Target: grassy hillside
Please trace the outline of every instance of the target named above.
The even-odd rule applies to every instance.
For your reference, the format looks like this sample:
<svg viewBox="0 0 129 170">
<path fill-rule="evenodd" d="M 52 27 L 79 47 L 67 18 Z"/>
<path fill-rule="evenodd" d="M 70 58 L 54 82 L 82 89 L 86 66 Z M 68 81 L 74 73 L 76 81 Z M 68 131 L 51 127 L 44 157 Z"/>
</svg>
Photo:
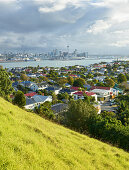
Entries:
<svg viewBox="0 0 129 170">
<path fill-rule="evenodd" d="M 26 112 L 0 98 L 0 170 L 10 169 L 17 170 L 38 170 L 42 169 L 44 170 L 48 169 L 57 170 L 64 170 L 72 169 L 77 170 L 90 169 L 94 170 L 95 169 L 116 169 L 129 169 L 129 153 L 127 153 L 122 150 L 103 143 L 99 141 L 80 134 L 65 128 L 57 125 L 45 120 L 34 114 Z"/>
</svg>

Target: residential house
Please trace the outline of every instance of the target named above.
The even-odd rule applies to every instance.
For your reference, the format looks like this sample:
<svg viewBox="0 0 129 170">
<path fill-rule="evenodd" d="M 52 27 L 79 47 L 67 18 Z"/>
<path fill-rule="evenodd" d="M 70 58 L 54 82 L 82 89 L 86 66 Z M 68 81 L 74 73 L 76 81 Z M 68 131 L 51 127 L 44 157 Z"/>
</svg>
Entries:
<svg viewBox="0 0 129 170">
<path fill-rule="evenodd" d="M 88 96 L 94 97 L 96 102 L 97 102 L 97 95 L 95 93 L 86 91 L 85 92 L 83 91 L 80 91 L 76 92 L 73 94 L 74 98 L 74 100 L 82 99 L 83 101 L 84 97 L 84 94 Z"/>
<path fill-rule="evenodd" d="M 43 90 L 49 87 L 48 86 L 48 85 L 46 81 L 44 81 L 42 82 L 36 85 L 38 85 L 38 90 Z"/>
<path fill-rule="evenodd" d="M 32 92 L 32 93 L 23 94 L 27 97 L 30 98 L 34 96 L 34 95 L 38 95 L 37 94 L 36 92 Z"/>
<path fill-rule="evenodd" d="M 51 86 L 45 89 L 49 92 L 53 91 L 51 92 L 53 92 L 57 95 L 58 93 L 59 95 L 59 93 L 62 88 L 61 87 L 57 87 Z"/>
<path fill-rule="evenodd" d="M 26 75 L 31 78 L 36 78 L 36 74 L 30 73 Z"/>
<path fill-rule="evenodd" d="M 103 98 L 105 100 L 109 100 L 110 98 L 110 96 L 115 95 L 117 94 L 113 94 L 116 92 L 113 93 L 113 88 L 107 87 L 93 86 L 92 85 L 91 92 L 92 92 L 96 94 L 98 98 Z"/>
<path fill-rule="evenodd" d="M 38 107 L 42 104 L 47 101 L 52 102 L 52 96 L 46 96 L 38 95 L 34 95 L 34 96 L 30 98 L 26 97 L 26 105 L 24 107 L 27 109 L 33 110 L 35 107 Z"/>
<path fill-rule="evenodd" d="M 60 93 L 67 93 L 72 96 L 76 91 L 77 93 L 77 90 L 65 88 L 64 87 L 61 91 L 60 89 Z"/>
<path fill-rule="evenodd" d="M 92 78 L 95 79 L 99 81 L 100 82 L 104 82 L 104 79 L 107 77 L 105 76 L 100 76 Z"/>
<path fill-rule="evenodd" d="M 38 91 L 38 85 L 36 83 L 29 81 L 24 81 L 19 84 L 30 89 L 35 92 L 36 91 Z"/>
</svg>

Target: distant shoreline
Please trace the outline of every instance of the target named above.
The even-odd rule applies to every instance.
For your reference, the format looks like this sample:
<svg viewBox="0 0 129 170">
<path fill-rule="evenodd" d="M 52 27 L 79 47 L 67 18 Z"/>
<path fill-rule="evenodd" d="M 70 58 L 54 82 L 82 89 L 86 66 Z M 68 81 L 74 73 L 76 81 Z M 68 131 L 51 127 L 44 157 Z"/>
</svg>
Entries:
<svg viewBox="0 0 129 170">
<path fill-rule="evenodd" d="M 51 61 L 68 61 L 81 60 L 95 60 L 100 59 L 98 60 L 105 59 L 112 59 L 112 60 L 116 58 L 103 57 L 105 58 L 99 57 L 101 58 L 97 57 L 93 57 L 95 58 L 85 58 L 81 59 L 83 58 L 78 59 L 80 58 L 72 59 L 42 59 L 38 61 L 38 59 L 36 62 L 44 61 L 48 61 L 46 60 Z M 0 64 L 5 63 L 12 63 L 23 62 L 27 63 L 28 62 L 34 62 L 36 61 L 35 60 L 21 61 L 23 60 L 18 60 L 16 61 L 0 61 Z"/>
</svg>

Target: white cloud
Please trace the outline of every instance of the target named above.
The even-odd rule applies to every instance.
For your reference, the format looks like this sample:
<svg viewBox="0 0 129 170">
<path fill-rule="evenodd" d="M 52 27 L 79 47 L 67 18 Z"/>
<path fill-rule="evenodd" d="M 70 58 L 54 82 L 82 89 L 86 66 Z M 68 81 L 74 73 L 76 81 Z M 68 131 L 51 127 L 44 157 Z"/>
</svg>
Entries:
<svg viewBox="0 0 129 170">
<path fill-rule="evenodd" d="M 120 40 L 122 41 L 118 41 L 114 43 L 111 43 L 111 46 L 118 47 L 125 47 L 129 45 L 129 40 Z"/>
<path fill-rule="evenodd" d="M 90 1 L 91 0 L 84 0 L 86 1 L 82 0 L 73 0 L 75 1 L 67 0 L 49 0 L 51 1 L 45 0 L 39 0 L 41 1 L 37 0 L 34 0 L 35 3 L 39 5 L 40 5 L 39 10 L 40 12 L 47 13 L 59 11 L 63 10 L 68 6 L 74 6 L 76 8 L 83 7 L 87 4 L 86 3 Z"/>
<path fill-rule="evenodd" d="M 105 31 L 111 27 L 111 24 L 103 20 L 97 20 L 96 23 L 91 26 L 90 27 L 87 31 L 87 33 L 91 33 L 95 34 L 102 33 L 104 31 Z"/>
</svg>

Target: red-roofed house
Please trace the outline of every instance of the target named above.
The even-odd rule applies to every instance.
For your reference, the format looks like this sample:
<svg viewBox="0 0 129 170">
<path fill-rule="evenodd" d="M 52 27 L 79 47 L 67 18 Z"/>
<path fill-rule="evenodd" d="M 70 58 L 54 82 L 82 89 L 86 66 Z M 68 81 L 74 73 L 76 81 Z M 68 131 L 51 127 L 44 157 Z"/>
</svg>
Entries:
<svg viewBox="0 0 129 170">
<path fill-rule="evenodd" d="M 71 87 L 70 89 L 72 90 L 79 91 L 80 87 Z"/>
<path fill-rule="evenodd" d="M 32 92 L 32 93 L 23 94 L 27 97 L 34 97 L 32 96 L 36 95 L 38 94 L 36 92 Z"/>
<path fill-rule="evenodd" d="M 69 75 L 70 77 L 77 78 L 79 76 L 75 75 L 71 74 L 73 75 Z"/>
<path fill-rule="evenodd" d="M 95 93 L 86 91 L 85 92 L 83 91 L 79 91 L 77 92 L 76 92 L 72 95 L 74 95 L 74 100 L 83 99 L 84 99 L 84 94 L 88 95 L 86 96 L 90 96 L 94 97 L 96 102 L 97 102 L 97 95 Z"/>
<path fill-rule="evenodd" d="M 109 90 L 113 89 L 111 87 L 107 87 L 97 86 L 93 86 L 92 85 L 91 90 L 98 89 Z"/>
</svg>

